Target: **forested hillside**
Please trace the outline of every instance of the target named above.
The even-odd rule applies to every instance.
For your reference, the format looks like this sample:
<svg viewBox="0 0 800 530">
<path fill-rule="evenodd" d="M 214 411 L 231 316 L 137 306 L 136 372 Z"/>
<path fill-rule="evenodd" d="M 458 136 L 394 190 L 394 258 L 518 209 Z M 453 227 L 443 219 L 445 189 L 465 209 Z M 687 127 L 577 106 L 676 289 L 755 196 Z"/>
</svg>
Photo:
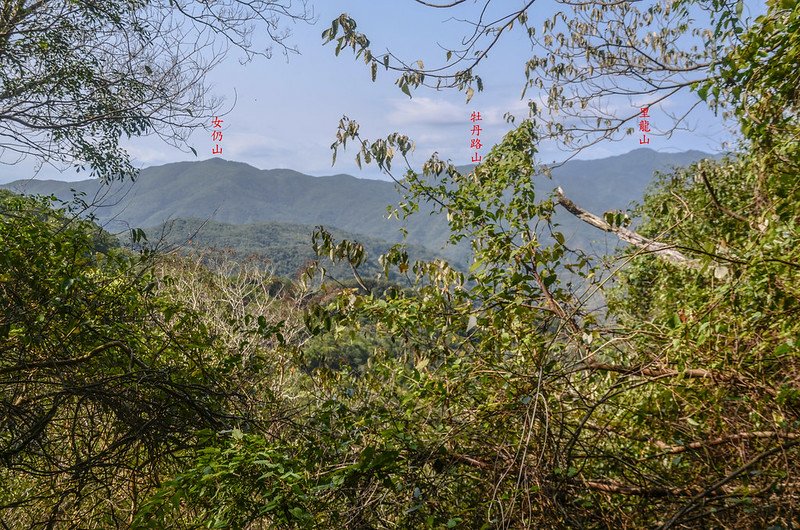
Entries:
<svg viewBox="0 0 800 530">
<path fill-rule="evenodd" d="M 183 225 L 186 219 L 212 220 L 231 225 L 251 225 L 262 222 L 273 223 L 262 233 L 249 226 L 250 243 L 245 243 L 240 236 L 234 246 L 247 247 L 271 234 L 271 250 L 287 240 L 297 241 L 298 225 L 319 225 L 348 232 L 358 238 L 396 243 L 402 240 L 401 227 L 408 228 L 408 244 L 426 248 L 434 255 L 449 258 L 461 267 L 468 266 L 470 252 L 468 243 L 448 244 L 449 232 L 445 215 L 432 215 L 432 209 L 424 204 L 419 214 L 402 221 L 387 218 L 387 208 L 397 206 L 402 196 L 394 182 L 353 178 L 347 175 L 314 177 L 287 169 L 259 170 L 246 164 L 214 158 L 202 162 L 169 164 L 142 170 L 135 183 L 114 181 L 107 185 L 95 180 L 72 182 L 21 180 L 2 186 L 18 193 L 52 195 L 70 203 L 77 192 L 85 202 L 96 206 L 90 210 L 111 233 L 138 227 L 157 233 L 165 222 L 177 221 Z M 594 160 L 572 160 L 554 169 L 551 178 L 536 179 L 538 193 L 548 193 L 558 185 L 587 208 L 600 215 L 609 210 L 624 210 L 642 200 L 645 189 L 657 171 L 665 171 L 711 156 L 703 152 L 661 153 L 648 149 L 638 149 L 624 155 Z M 603 254 L 613 251 L 618 241 L 580 223 L 569 215 L 558 214 L 557 221 L 563 224 L 570 246 Z M 199 243 L 207 240 L 220 248 L 216 225 L 210 224 L 194 239 Z M 283 255 L 267 255 L 276 265 L 282 262 Z M 275 223 L 287 223 L 282 231 Z M 309 242 L 309 229 L 304 244 Z"/>
<path fill-rule="evenodd" d="M 139 2 L 4 2 L 0 11 L 0 129 L 3 163 L 14 164 L 21 154 L 51 165 L 85 165 L 97 180 L 131 186 L 126 207 L 156 227 L 171 208 L 183 235 L 217 211 L 204 240 L 291 254 L 307 225 L 315 225 L 310 244 L 316 258 L 291 278 L 278 278 L 268 266 L 222 253 L 171 253 L 135 225 L 117 237 L 85 214 L 46 197 L 27 197 L 0 189 L 0 522 L 4 528 L 325 529 L 797 528 L 800 524 L 800 79 L 800 3 L 771 0 L 751 15 L 743 3 L 686 1 L 557 3 L 560 14 L 543 17 L 538 4 L 419 2 L 419 11 L 469 9 L 472 17 L 459 47 L 440 49 L 443 63 L 432 65 L 378 48 L 349 14 L 339 15 L 321 35 L 336 55 L 355 54 L 371 80 L 394 73 L 399 92 L 413 98 L 428 88 L 462 91 L 467 101 L 492 86 L 479 76 L 513 30 L 530 45 L 530 56 L 519 58 L 531 110 L 472 167 L 459 169 L 434 153 L 419 169 L 410 165 L 411 139 L 398 132 L 368 141 L 357 120 L 342 117 L 332 147 L 334 158 L 355 157 L 404 183 L 396 196 L 387 183 L 342 176 L 319 178 L 216 160 L 155 167 L 130 184 L 136 172 L 121 140 L 150 133 L 174 145 L 220 106 L 206 96 L 205 75 L 231 47 L 254 59 L 271 55 L 255 45 L 261 37 L 286 50 L 284 23 L 315 18 L 306 6 L 262 0 Z M 630 136 L 641 105 L 675 101 L 676 93 L 691 98 L 688 113 L 701 106 L 726 116 L 737 137 L 726 156 L 701 159 L 698 152 L 668 155 L 684 166 L 666 170 L 647 186 L 638 209 L 622 212 L 666 157 L 644 149 L 602 161 L 570 161 L 574 172 L 556 191 L 538 149 L 550 141 L 572 151 Z M 399 203 L 397 215 L 431 239 L 470 248 L 466 269 L 403 244 L 391 245 L 374 263 L 371 240 L 351 240 L 377 224 L 379 203 Z M 570 225 L 624 242 L 602 256 L 568 238 Z M 664 136 L 686 125 L 677 111 Z M 101 184 L 84 181 L 87 203 Z M 263 222 L 267 204 L 278 225 Z M 594 188 L 604 170 L 616 175 Z"/>
<path fill-rule="evenodd" d="M 176 219 L 145 231 L 150 245 L 158 248 L 160 252 L 179 252 L 185 254 L 225 254 L 229 260 L 241 262 L 246 261 L 260 262 L 264 268 L 281 277 L 297 278 L 309 263 L 318 259 L 311 244 L 315 226 L 281 223 L 257 223 L 236 225 L 197 219 Z M 347 239 L 357 241 L 365 247 L 366 259 L 361 271 L 366 277 L 374 278 L 383 274 L 377 258 L 390 249 L 392 243 L 367 236 L 331 229 L 332 235 L 338 239 Z M 409 245 L 408 251 L 414 259 L 431 260 L 437 255 L 422 246 Z M 350 268 L 340 265 L 332 265 L 330 271 L 338 277 L 350 277 Z M 468 267 L 468 263 L 462 261 L 455 264 L 462 268 Z"/>
</svg>

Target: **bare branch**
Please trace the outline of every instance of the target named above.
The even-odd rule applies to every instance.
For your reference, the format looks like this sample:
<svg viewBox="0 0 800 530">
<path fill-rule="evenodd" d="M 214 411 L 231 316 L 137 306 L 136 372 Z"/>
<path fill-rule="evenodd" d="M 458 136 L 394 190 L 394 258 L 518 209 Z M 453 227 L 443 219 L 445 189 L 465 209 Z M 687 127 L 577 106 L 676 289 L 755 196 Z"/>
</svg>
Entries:
<svg viewBox="0 0 800 530">
<path fill-rule="evenodd" d="M 569 212 L 581 220 L 601 230 L 615 234 L 620 239 L 656 256 L 676 265 L 693 269 L 700 269 L 701 265 L 697 260 L 687 257 L 672 246 L 667 244 L 651 240 L 637 233 L 626 228 L 613 226 L 597 216 L 580 207 L 565 196 L 562 189 L 558 187 L 556 191 L 557 197 L 557 202 Z"/>
</svg>

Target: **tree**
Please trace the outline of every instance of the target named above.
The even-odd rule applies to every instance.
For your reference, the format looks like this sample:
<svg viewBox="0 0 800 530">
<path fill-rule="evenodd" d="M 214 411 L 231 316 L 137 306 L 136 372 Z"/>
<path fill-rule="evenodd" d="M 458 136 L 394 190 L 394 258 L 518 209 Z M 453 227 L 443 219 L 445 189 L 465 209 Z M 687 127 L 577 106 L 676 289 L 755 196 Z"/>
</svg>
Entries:
<svg viewBox="0 0 800 530">
<path fill-rule="evenodd" d="M 15 527 L 67 527 L 79 521 L 84 527 L 126 526 L 140 496 L 177 462 L 180 452 L 199 443 L 196 431 L 203 428 L 222 429 L 236 413 L 235 392 L 223 385 L 215 363 L 226 357 L 195 312 L 161 294 L 148 262 L 118 247 L 113 238 L 89 222 L 79 221 L 49 207 L 47 201 L 18 197 L 4 191 L 0 203 L 0 261 L 4 270 L 0 292 L 0 424 L 2 428 L 0 438 L 0 519 Z"/>
<path fill-rule="evenodd" d="M 434 2 L 414 0 L 438 13 L 451 11 L 466 29 L 459 44 L 442 43 L 444 58 L 440 64 L 426 66 L 424 62 L 374 50 L 367 35 L 358 31 L 356 21 L 346 14 L 340 15 L 322 35 L 325 42 L 335 43 L 335 54 L 349 48 L 370 67 L 374 81 L 380 68 L 399 74 L 395 83 L 410 97 L 413 90 L 423 87 L 458 89 L 465 92 L 467 102 L 485 86 L 479 72 L 500 41 L 513 31 L 520 31 L 530 40 L 532 54 L 519 64 L 527 79 L 521 94 L 533 96 L 529 103 L 531 114 L 540 126 L 539 140 L 554 139 L 573 156 L 579 150 L 602 141 L 617 139 L 634 132 L 633 124 L 643 107 L 656 105 L 682 92 L 688 93 L 702 85 L 722 90 L 717 70 L 731 45 L 738 41 L 748 22 L 742 18 L 744 3 L 725 0 L 630 2 L 589 1 L 583 2 L 559 1 L 547 6 L 528 0 L 511 11 L 505 3 L 488 0 L 469 8 L 464 1 Z M 670 120 L 659 121 L 663 130 L 653 132 L 669 136 L 675 129 L 687 127 L 686 119 L 693 108 L 702 103 L 699 97 L 678 111 L 661 110 Z M 553 13 L 544 17 L 539 14 L 552 7 Z"/>
<path fill-rule="evenodd" d="M 415 265 L 421 296 L 389 308 L 367 301 L 349 302 L 357 314 L 369 313 L 392 333 L 421 326 L 417 339 L 432 338 L 426 347 L 414 350 L 419 377 L 462 389 L 495 375 L 487 387 L 493 414 L 509 419 L 510 425 L 493 423 L 473 408 L 463 415 L 476 423 L 448 421 L 433 446 L 453 448 L 451 459 L 481 471 L 474 477 L 454 466 L 443 473 L 463 473 L 457 482 L 491 490 L 501 515 L 492 520 L 493 506 L 483 505 L 484 523 L 506 527 L 689 527 L 700 524 L 722 527 L 796 526 L 798 431 L 796 347 L 798 299 L 797 208 L 797 85 L 798 5 L 771 1 L 765 14 L 747 24 L 739 18 L 743 6 L 713 3 L 704 50 L 666 46 L 687 32 L 692 3 L 658 3 L 642 14 L 625 2 L 612 5 L 580 3 L 572 17 L 559 16 L 545 24 L 546 57 L 528 61 L 533 85 L 548 89 L 549 108 L 601 120 L 587 130 L 546 117 L 542 133 L 534 122 L 524 121 L 467 176 L 434 156 L 418 174 L 409 167 L 401 182 L 408 192 L 400 213 L 416 212 L 421 201 L 433 202 L 449 218 L 454 240 L 470 238 L 476 258 L 466 282 L 440 274 L 441 268 Z M 591 215 L 558 193 L 541 201 L 533 193 L 530 180 L 545 169 L 534 164 L 534 145 L 553 133 L 570 145 L 582 131 L 608 138 L 633 116 L 605 117 L 579 112 L 606 96 L 669 94 L 680 89 L 695 90 L 700 100 L 737 118 L 741 131 L 739 151 L 720 162 L 707 161 L 669 175 L 654 185 L 639 213 L 643 222 L 638 233 L 621 227 L 618 220 Z M 548 232 L 555 203 L 602 229 L 624 236 L 633 246 L 620 255 L 615 277 L 585 286 L 589 292 L 605 290 L 611 305 L 607 315 L 586 310 L 586 298 L 567 284 L 564 269 L 592 278 L 601 272 L 581 256 L 570 253 L 561 234 L 552 231 L 552 245 L 541 235 Z M 392 159 L 407 155 L 411 140 L 398 134 L 371 143 L 361 138 L 357 123 L 343 119 L 334 150 L 355 139 L 359 158 L 390 172 Z M 340 17 L 323 36 L 376 64 L 368 43 L 348 17 Z M 471 70 L 485 57 L 485 49 L 453 76 L 432 73 L 471 94 L 470 81 L 481 87 Z M 527 6 L 499 23 L 477 26 L 492 39 L 526 18 Z M 422 84 L 431 72 L 399 64 L 401 90 Z M 637 33 L 657 15 L 673 13 L 677 26 L 663 26 L 649 40 Z M 470 398 L 450 393 L 429 408 L 451 414 Z M 645 88 L 613 83 L 621 75 L 634 75 Z M 483 428 L 480 441 L 459 436 L 477 424 Z M 473 385 L 466 393 L 478 404 L 488 398 Z M 462 361 L 476 367 L 451 377 Z M 430 428 L 442 417 L 429 417 L 421 423 Z M 555 26 L 559 19 L 571 30 L 562 34 Z M 446 494 L 434 486 L 430 499 Z M 436 303 L 443 305 L 430 313 L 422 309 Z M 437 474 L 434 485 L 448 482 Z M 424 447 L 424 433 L 414 441 Z M 433 501 L 418 509 L 435 509 Z M 417 391 L 414 385 L 395 392 Z M 590 13 L 589 25 L 579 13 Z"/>
<path fill-rule="evenodd" d="M 168 484 L 140 511 L 140 521 L 264 527 L 687 528 L 796 527 L 798 522 L 796 473 L 800 440 L 798 401 L 798 280 L 797 91 L 794 83 L 798 41 L 797 4 L 772 2 L 765 14 L 743 30 L 733 5 L 711 4 L 717 25 L 705 52 L 714 60 L 683 88 L 738 118 L 742 131 L 740 150 L 721 161 L 707 161 L 666 175 L 654 184 L 638 214 L 638 229 L 621 232 L 620 216 L 591 216 L 559 194 L 537 196 L 532 182 L 544 169 L 536 162 L 536 143 L 554 131 L 525 119 L 467 174 L 434 156 L 418 172 L 409 168 L 401 181 L 407 192 L 397 214 L 412 215 L 427 201 L 449 218 L 452 241 L 470 240 L 475 262 L 466 274 L 441 261 L 411 263 L 401 246 L 383 256 L 384 266 L 406 276 L 413 288 L 377 294 L 346 290 L 307 309 L 308 330 L 318 335 L 364 333 L 393 342 L 390 349 L 379 342 L 363 373 L 326 372 L 298 382 L 296 423 L 269 433 L 233 433 Z M 562 205 L 605 230 L 626 235 L 633 245 L 617 255 L 613 278 L 585 256 L 570 251 L 552 216 Z M 361 137 L 357 123 L 343 119 L 334 148 L 356 143 L 359 159 L 388 171 L 411 150 L 410 138 L 397 134 L 371 142 Z M 352 48 L 376 69 L 369 43 L 348 17 L 338 18 L 323 37 Z M 592 14 L 594 26 L 625 30 L 618 16 L 633 9 L 630 3 L 578 4 Z M 610 33 L 604 36 L 633 67 L 612 72 L 647 75 L 652 64 Z M 328 239 L 322 250 L 358 264 L 359 248 Z M 590 53 L 575 75 L 585 80 L 603 48 L 578 40 Z M 692 5 L 672 2 L 655 7 L 651 14 L 678 13 L 678 29 Z M 591 309 L 586 295 L 603 292 L 609 307 Z"/>
<path fill-rule="evenodd" d="M 166 294 L 148 253 L 138 256 L 119 248 L 113 237 L 66 211 L 53 209 L 48 199 L 25 199 L 4 193 L 0 199 L 0 260 L 4 268 L 0 288 L 0 476 L 0 518 L 7 527 L 128 527 L 140 501 L 164 477 L 174 473 L 185 454 L 208 442 L 201 430 L 221 431 L 243 414 L 247 407 L 226 376 L 236 356 L 210 332 L 198 313 Z M 8 0 L 0 3 L 0 132 L 3 163 L 14 163 L 30 155 L 41 164 L 87 167 L 102 180 L 133 177 L 136 173 L 120 143 L 121 138 L 153 133 L 179 147 L 191 129 L 203 125 L 209 112 L 218 112 L 220 101 L 205 94 L 204 77 L 232 48 L 242 52 L 247 60 L 271 56 L 271 47 L 256 48 L 251 39 L 258 28 L 285 53 L 291 53 L 283 20 L 312 20 L 305 4 L 279 0 L 181 1 L 113 0 L 109 2 Z"/>
<path fill-rule="evenodd" d="M 154 133 L 170 144 L 183 148 L 189 131 L 205 125 L 209 115 L 220 111 L 221 101 L 208 93 L 204 77 L 232 49 L 241 52 L 246 60 L 271 56 L 272 47 L 256 47 L 252 39 L 257 28 L 285 53 L 294 51 L 288 43 L 289 32 L 282 27 L 286 20 L 311 21 L 311 14 L 303 1 L 296 8 L 291 1 L 275 0 L 176 1 L 158 0 L 114 0 L 107 2 L 48 0 L 3 0 L 0 13 L 0 133 L 3 163 L 15 163 L 29 155 L 43 165 L 88 167 L 93 174 L 105 180 L 134 176 L 135 172 L 119 143 L 122 138 Z"/>
</svg>

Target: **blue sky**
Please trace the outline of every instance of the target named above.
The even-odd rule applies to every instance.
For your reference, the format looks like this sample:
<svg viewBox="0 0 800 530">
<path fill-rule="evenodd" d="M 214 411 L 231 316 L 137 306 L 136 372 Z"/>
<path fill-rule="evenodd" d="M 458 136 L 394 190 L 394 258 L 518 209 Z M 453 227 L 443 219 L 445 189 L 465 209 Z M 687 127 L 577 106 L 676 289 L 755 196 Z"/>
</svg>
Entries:
<svg viewBox="0 0 800 530">
<path fill-rule="evenodd" d="M 368 69 L 347 50 L 335 58 L 332 45 L 323 46 L 320 34 L 340 12 L 348 12 L 370 38 L 376 54 L 388 49 L 409 60 L 423 59 L 428 66 L 442 62 L 444 53 L 438 45 L 455 45 L 470 28 L 454 18 L 472 18 L 481 4 L 467 2 L 460 11 L 434 10 L 408 0 L 312 1 L 318 21 L 315 25 L 292 24 L 292 41 L 302 53 L 285 59 L 278 53 L 270 60 L 258 59 L 243 66 L 234 50 L 208 79 L 212 93 L 224 97 L 233 108 L 224 117 L 222 158 L 244 162 L 262 169 L 288 167 L 313 175 L 344 173 L 370 178 L 382 178 L 373 167 L 360 171 L 353 162 L 354 151 L 340 154 L 335 167 L 331 167 L 331 147 L 339 120 L 344 114 L 360 123 L 363 135 L 372 139 L 397 131 L 407 134 L 416 142 L 415 162 L 420 164 L 434 151 L 458 164 L 470 163 L 470 112 L 479 110 L 484 117 L 482 139 L 485 145 L 495 144 L 510 127 L 501 116 L 509 111 L 522 117 L 527 114 L 527 100 L 521 100 L 525 60 L 530 54 L 530 43 L 521 30 L 507 34 L 478 72 L 485 81 L 485 90 L 466 105 L 462 92 L 418 89 L 410 99 L 397 88 L 392 72 L 379 71 L 377 82 L 372 83 Z M 728 137 L 720 120 L 702 109 L 689 120 L 691 131 L 679 131 L 670 138 L 653 136 L 649 148 L 666 151 L 700 150 L 716 152 Z M 205 159 L 213 156 L 210 130 L 195 132 L 189 142 L 199 156 L 167 146 L 154 138 L 136 139 L 126 144 L 139 168 L 176 161 Z M 579 158 L 595 158 L 624 153 L 639 147 L 636 135 L 617 142 L 606 142 L 581 153 Z M 29 168 L 25 164 L 0 168 L 0 182 L 24 177 Z M 543 161 L 557 161 L 567 156 L 552 145 L 542 145 L 540 151 Z M 59 174 L 45 168 L 38 177 L 68 180 L 87 177 L 70 172 Z M 651 121 L 658 127 L 660 117 L 671 108 L 652 108 Z M 671 106 L 690 104 L 692 95 L 671 101 Z M 499 3 L 505 9 L 516 6 L 519 1 L 505 0 Z M 533 16 L 546 16 L 546 10 Z"/>
</svg>

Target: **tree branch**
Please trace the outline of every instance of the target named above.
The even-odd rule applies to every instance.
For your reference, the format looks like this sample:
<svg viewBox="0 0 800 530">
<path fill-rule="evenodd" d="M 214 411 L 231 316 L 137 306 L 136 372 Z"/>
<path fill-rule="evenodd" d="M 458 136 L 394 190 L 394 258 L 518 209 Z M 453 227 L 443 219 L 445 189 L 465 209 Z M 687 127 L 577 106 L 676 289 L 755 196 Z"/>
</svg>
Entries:
<svg viewBox="0 0 800 530">
<path fill-rule="evenodd" d="M 604 231 L 614 233 L 618 238 L 658 257 L 679 266 L 694 269 L 700 269 L 700 262 L 686 256 L 677 250 L 671 245 L 651 240 L 629 229 L 613 226 L 594 214 L 578 206 L 564 195 L 563 191 L 560 187 L 556 190 L 557 202 L 569 212 L 584 222 Z"/>
<path fill-rule="evenodd" d="M 68 359 L 62 359 L 37 362 L 32 362 L 8 367 L 0 368 L 0 375 L 40 368 L 54 368 L 70 366 L 82 363 L 111 348 L 118 347 L 132 355 L 128 345 L 120 341 L 115 340 L 101 345 L 95 348 L 86 354 L 80 357 Z"/>
<path fill-rule="evenodd" d="M 692 442 L 682 445 L 678 445 L 670 446 L 661 442 L 655 444 L 664 450 L 657 455 L 658 457 L 671 454 L 677 454 L 692 450 L 702 449 L 719 445 L 747 440 L 758 439 L 768 439 L 772 438 L 776 439 L 793 440 L 800 439 L 800 434 L 796 433 L 783 433 L 775 431 L 757 431 L 753 432 L 743 432 L 711 439 Z"/>
</svg>

